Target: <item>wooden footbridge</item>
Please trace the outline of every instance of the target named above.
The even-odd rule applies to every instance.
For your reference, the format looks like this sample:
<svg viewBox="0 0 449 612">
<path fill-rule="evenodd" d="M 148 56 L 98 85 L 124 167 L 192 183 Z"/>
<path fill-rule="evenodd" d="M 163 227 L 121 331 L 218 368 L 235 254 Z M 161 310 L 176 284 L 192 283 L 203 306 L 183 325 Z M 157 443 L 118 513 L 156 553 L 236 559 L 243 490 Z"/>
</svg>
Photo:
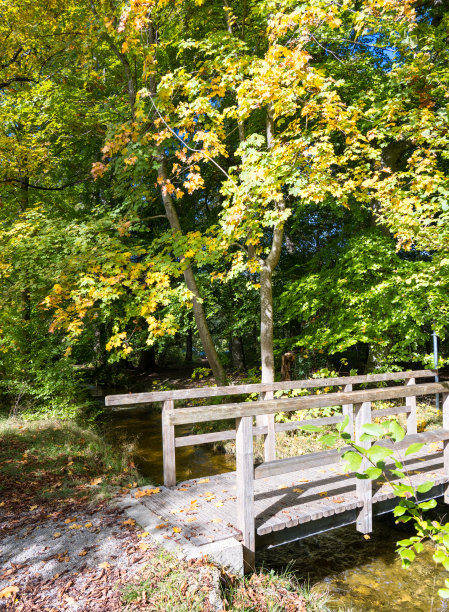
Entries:
<svg viewBox="0 0 449 612">
<path fill-rule="evenodd" d="M 424 382 L 438 374 L 433 369 L 371 375 L 155 392 L 108 396 L 105 405 L 121 409 L 154 402 L 163 402 L 162 422 L 163 436 L 164 485 L 155 494 L 141 495 L 141 501 L 161 519 L 160 529 L 181 534 L 192 544 L 198 546 L 234 537 L 242 542 L 245 570 L 253 569 L 256 547 L 275 546 L 355 522 L 357 530 L 365 534 L 372 531 L 372 516 L 392 511 L 396 503 L 390 485 L 384 481 L 361 480 L 345 472 L 340 458 L 342 449 L 325 450 L 294 457 L 276 459 L 276 432 L 296 429 L 306 424 L 330 426 L 342 422 L 346 415 L 350 418 L 347 431 L 356 442 L 365 446 L 370 443 L 360 441 L 363 426 L 376 419 L 406 413 L 407 436 L 391 446 L 406 466 L 411 484 L 415 486 L 431 479 L 434 488 L 420 497 L 425 500 L 443 495 L 449 503 L 449 383 Z M 201 444 L 236 439 L 236 471 L 176 484 L 175 448 L 183 446 Z M 416 397 L 442 395 L 443 428 L 437 430 L 417 432 Z M 217 432 L 176 437 L 175 426 L 235 419 L 235 429 Z M 331 407 L 332 416 L 275 424 L 274 413 L 310 410 Z M 238 402 L 175 408 L 175 402 L 227 396 L 241 396 Z M 253 436 L 264 436 L 265 462 L 254 466 Z M 273 398 L 274 392 L 288 392 L 295 389 L 310 390 L 308 395 Z M 421 451 L 404 458 L 403 452 L 413 441 L 426 444 Z M 260 394 L 257 401 L 244 401 L 249 394 Z M 378 401 L 394 406 L 389 408 L 375 406 Z M 391 474 L 391 481 L 398 480 Z"/>
</svg>

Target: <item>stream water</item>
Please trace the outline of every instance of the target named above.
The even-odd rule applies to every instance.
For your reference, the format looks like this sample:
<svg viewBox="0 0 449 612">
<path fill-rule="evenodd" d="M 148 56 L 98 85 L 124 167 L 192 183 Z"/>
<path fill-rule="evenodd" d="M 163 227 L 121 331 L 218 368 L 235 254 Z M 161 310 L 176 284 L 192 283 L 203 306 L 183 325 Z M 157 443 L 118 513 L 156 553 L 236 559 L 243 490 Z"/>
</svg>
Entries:
<svg viewBox="0 0 449 612">
<path fill-rule="evenodd" d="M 300 581 L 328 592 L 332 600 L 331 606 L 336 610 L 402 612 L 431 612 L 449 611 L 449 604 L 438 597 L 437 590 L 444 585 L 447 572 L 436 566 L 432 559 L 432 551 L 429 544 L 409 570 L 403 570 L 395 552 L 396 541 L 407 537 L 407 526 L 397 527 L 390 515 L 376 520 L 370 539 L 366 539 L 351 526 L 332 531 L 291 544 L 258 553 L 258 563 L 268 569 L 283 570 L 288 569 L 295 574 Z M 162 483 L 161 410 L 144 407 L 112 413 L 105 426 L 106 438 L 116 446 L 133 445 L 134 460 L 139 470 L 156 484 Z M 178 448 L 176 453 L 178 481 L 235 470 L 234 460 L 227 455 L 214 452 L 210 445 Z"/>
</svg>

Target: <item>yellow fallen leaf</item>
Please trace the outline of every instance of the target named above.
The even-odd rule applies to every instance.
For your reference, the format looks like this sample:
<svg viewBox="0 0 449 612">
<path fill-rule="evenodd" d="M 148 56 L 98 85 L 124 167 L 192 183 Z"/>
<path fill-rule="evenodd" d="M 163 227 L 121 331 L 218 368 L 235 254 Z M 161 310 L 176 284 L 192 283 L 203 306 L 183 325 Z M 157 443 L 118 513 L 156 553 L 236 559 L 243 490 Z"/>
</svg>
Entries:
<svg viewBox="0 0 449 612">
<path fill-rule="evenodd" d="M 36 505 L 32 505 L 34 506 L 30 506 L 29 510 L 32 511 L 38 508 L 38 506 Z"/>
<path fill-rule="evenodd" d="M 16 585 L 12 585 L 7 587 L 0 591 L 0 598 L 7 598 L 13 595 L 19 591 L 19 587 L 15 586 Z"/>
<path fill-rule="evenodd" d="M 143 542 L 138 545 L 139 549 L 143 551 L 147 551 L 150 547 L 151 546 L 150 544 L 146 542 Z"/>
<path fill-rule="evenodd" d="M 108 562 L 104 562 L 100 564 L 99 563 L 99 567 L 102 569 L 110 569 L 111 566 L 110 565 Z"/>
<path fill-rule="evenodd" d="M 220 507 L 224 505 L 223 502 L 217 502 L 215 505 L 216 507 Z"/>
<path fill-rule="evenodd" d="M 67 524 L 74 522 L 77 520 L 75 516 L 74 518 L 69 519 L 71 518 L 69 518 L 64 521 Z"/>
<path fill-rule="evenodd" d="M 1 502 L 0 505 L 0 507 L 3 507 L 5 504 L 5 502 Z"/>
<path fill-rule="evenodd" d="M 180 533 L 182 531 L 181 528 L 177 527 L 173 527 L 173 532 L 176 533 Z"/>
<path fill-rule="evenodd" d="M 87 551 L 83 549 L 84 550 L 81 550 L 78 554 L 78 556 L 84 557 L 83 556 L 87 555 Z"/>
<path fill-rule="evenodd" d="M 285 485 L 280 485 L 279 484 L 278 489 L 286 489 L 288 488 L 287 485 L 283 484 Z"/>
<path fill-rule="evenodd" d="M 195 499 L 190 501 L 190 505 L 195 506 L 193 505 L 197 505 L 198 501 Z"/>
<path fill-rule="evenodd" d="M 192 522 L 197 520 L 197 517 L 189 517 L 184 520 L 187 522 Z"/>
<path fill-rule="evenodd" d="M 329 494 L 325 491 L 321 492 L 318 494 L 323 497 L 327 497 L 328 495 Z"/>
<path fill-rule="evenodd" d="M 59 538 L 61 535 L 61 533 L 59 532 L 55 532 L 53 535 L 54 538 Z"/>
<path fill-rule="evenodd" d="M 205 478 L 201 479 L 197 482 L 200 484 L 204 483 L 208 483 L 209 482 L 209 478 Z"/>
<path fill-rule="evenodd" d="M 85 524 L 85 527 L 88 528 L 92 527 L 92 523 L 90 522 L 89 522 Z"/>
<path fill-rule="evenodd" d="M 67 464 L 67 468 L 68 467 L 72 465 L 73 465 L 74 462 L 73 461 L 69 461 Z"/>
<path fill-rule="evenodd" d="M 123 525 L 129 525 L 134 526 L 136 522 L 134 519 L 128 519 L 124 521 L 123 520 Z"/>
<path fill-rule="evenodd" d="M 213 524 L 214 523 L 218 523 L 222 522 L 222 519 L 220 518 L 216 518 L 212 519 Z"/>
<path fill-rule="evenodd" d="M 161 524 L 157 525 L 156 524 L 156 529 L 160 529 L 165 528 L 168 526 L 164 523 Z"/>
<path fill-rule="evenodd" d="M 138 535 L 139 538 L 143 538 L 148 536 L 149 534 L 150 533 L 146 531 L 144 532 L 143 532 L 139 534 Z"/>
<path fill-rule="evenodd" d="M 135 497 L 138 498 L 146 496 L 149 496 L 160 492 L 160 489 L 158 488 L 154 488 L 156 489 L 149 489 L 139 490 L 135 492 Z"/>
<path fill-rule="evenodd" d="M 363 535 L 363 536 L 365 540 L 369 540 L 371 538 L 370 535 L 366 534 Z"/>
<path fill-rule="evenodd" d="M 75 524 L 70 525 L 69 528 L 70 529 L 77 529 L 75 530 L 81 529 L 82 525 L 74 523 Z"/>
<path fill-rule="evenodd" d="M 102 478 L 100 477 L 94 479 L 90 482 L 91 486 L 95 486 L 101 483 L 102 482 Z"/>
<path fill-rule="evenodd" d="M 293 492 L 299 493 L 303 493 L 304 491 L 304 489 L 299 488 L 295 488 L 294 487 Z"/>
</svg>

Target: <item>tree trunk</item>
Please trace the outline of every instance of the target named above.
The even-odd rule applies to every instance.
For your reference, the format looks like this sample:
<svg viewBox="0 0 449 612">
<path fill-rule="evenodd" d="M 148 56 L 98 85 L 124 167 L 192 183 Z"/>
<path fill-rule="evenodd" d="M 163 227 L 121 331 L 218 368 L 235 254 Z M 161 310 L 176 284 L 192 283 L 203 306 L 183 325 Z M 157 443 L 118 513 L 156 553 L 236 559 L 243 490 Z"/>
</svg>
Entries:
<svg viewBox="0 0 449 612">
<path fill-rule="evenodd" d="M 273 346 L 273 311 L 272 288 L 272 272 L 267 265 L 263 265 L 260 275 L 260 296 L 261 318 L 260 338 L 261 354 L 261 365 L 262 383 L 274 382 L 275 372 Z"/>
<path fill-rule="evenodd" d="M 192 302 L 195 321 L 198 331 L 206 356 L 215 379 L 218 385 L 227 385 L 226 375 L 217 353 L 212 339 L 203 307 L 199 290 L 189 260 L 184 261 L 187 266 L 183 273 L 186 284 L 192 295 Z M 171 195 L 166 191 L 162 193 L 162 197 L 167 217 L 173 231 L 181 233 L 181 228 L 178 216 Z M 167 179 L 166 163 L 164 155 L 160 155 L 158 159 L 159 163 L 158 174 L 159 177 L 164 183 Z"/>
<path fill-rule="evenodd" d="M 188 332 L 186 336 L 186 341 L 185 362 L 187 364 L 191 364 L 193 360 L 193 336 L 192 329 L 193 328 L 189 327 Z"/>
<path fill-rule="evenodd" d="M 246 369 L 245 358 L 242 338 L 239 336 L 231 336 L 230 344 L 232 363 L 234 368 L 239 371 Z"/>
</svg>

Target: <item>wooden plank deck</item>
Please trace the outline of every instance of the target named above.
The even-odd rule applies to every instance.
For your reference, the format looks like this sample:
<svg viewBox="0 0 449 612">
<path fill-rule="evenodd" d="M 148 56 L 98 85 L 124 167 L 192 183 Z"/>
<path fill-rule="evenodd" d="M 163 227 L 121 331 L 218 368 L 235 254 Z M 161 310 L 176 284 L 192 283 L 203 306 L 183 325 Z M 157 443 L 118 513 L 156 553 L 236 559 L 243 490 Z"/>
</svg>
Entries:
<svg viewBox="0 0 449 612">
<path fill-rule="evenodd" d="M 361 507 L 362 503 L 356 496 L 356 479 L 353 474 L 345 473 L 341 462 L 254 480 L 254 506 L 257 537 L 295 527 L 299 536 L 294 539 L 310 535 L 310 529 L 301 534 L 301 525 L 341 514 Z M 194 545 L 198 546 L 232 537 L 241 538 L 238 521 L 236 473 L 232 472 L 205 478 L 185 481 L 172 488 L 160 487 L 160 492 L 140 499 L 143 504 L 160 518 L 161 532 L 174 537 L 173 527 L 180 529 L 182 534 Z M 442 443 L 429 443 L 420 452 L 405 459 L 404 463 L 410 475 L 411 482 L 414 486 L 431 479 L 437 485 L 449 482 L 449 477 L 444 473 Z M 376 505 L 387 500 L 395 498 L 387 482 L 373 482 L 373 511 L 376 515 Z M 436 489 L 427 494 L 426 499 L 435 496 Z"/>
</svg>

